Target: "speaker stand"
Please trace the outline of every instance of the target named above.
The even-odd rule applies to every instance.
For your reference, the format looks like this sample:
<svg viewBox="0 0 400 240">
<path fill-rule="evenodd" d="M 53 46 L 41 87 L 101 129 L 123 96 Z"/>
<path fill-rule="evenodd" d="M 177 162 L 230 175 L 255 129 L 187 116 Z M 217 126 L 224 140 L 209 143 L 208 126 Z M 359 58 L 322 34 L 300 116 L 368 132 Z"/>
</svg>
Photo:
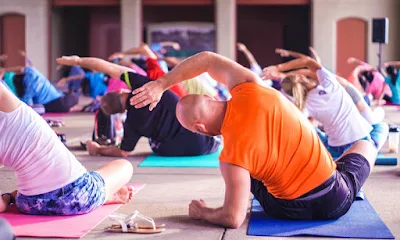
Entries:
<svg viewBox="0 0 400 240">
<path fill-rule="evenodd" d="M 378 69 L 380 69 L 382 64 L 382 43 L 379 43 L 379 47 L 378 60 Z"/>
</svg>

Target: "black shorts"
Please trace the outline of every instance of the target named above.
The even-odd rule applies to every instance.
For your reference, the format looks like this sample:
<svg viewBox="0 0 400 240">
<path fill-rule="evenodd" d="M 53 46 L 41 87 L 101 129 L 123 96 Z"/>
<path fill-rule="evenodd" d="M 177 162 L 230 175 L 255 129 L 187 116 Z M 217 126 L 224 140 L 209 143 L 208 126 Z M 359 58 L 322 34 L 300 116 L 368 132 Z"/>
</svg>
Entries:
<svg viewBox="0 0 400 240">
<path fill-rule="evenodd" d="M 161 156 L 196 156 L 213 153 L 217 151 L 222 141 L 221 137 L 218 136 L 214 137 L 210 137 L 194 133 L 189 131 L 185 129 L 185 130 L 178 134 L 178 135 L 171 139 L 166 140 L 162 142 L 158 142 L 151 139 L 149 139 L 150 146 L 155 153 Z"/>
<path fill-rule="evenodd" d="M 260 203 L 266 213 L 272 217 L 283 219 L 300 219 L 304 220 L 319 219 L 336 219 L 344 215 L 350 208 L 355 199 L 357 194 L 368 177 L 370 172 L 370 166 L 368 161 L 362 155 L 354 153 L 350 153 L 337 160 L 337 169 L 329 179 L 313 190 L 293 200 L 287 200 L 275 198 L 268 190 L 261 181 L 251 178 L 251 191 Z"/>
<path fill-rule="evenodd" d="M 78 104 L 79 99 L 79 95 L 78 95 L 74 93 L 68 93 L 66 94 L 65 94 L 61 97 L 50 102 L 44 105 L 46 112 L 61 113 L 65 112 L 69 112 L 70 108 Z"/>
</svg>

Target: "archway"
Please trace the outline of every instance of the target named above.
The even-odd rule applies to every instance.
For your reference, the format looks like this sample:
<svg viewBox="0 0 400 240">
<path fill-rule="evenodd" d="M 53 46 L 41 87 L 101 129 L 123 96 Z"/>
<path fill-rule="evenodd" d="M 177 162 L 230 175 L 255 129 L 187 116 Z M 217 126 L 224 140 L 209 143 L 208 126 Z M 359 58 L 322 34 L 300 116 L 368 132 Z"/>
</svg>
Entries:
<svg viewBox="0 0 400 240">
<path fill-rule="evenodd" d="M 354 68 L 354 65 L 347 64 L 347 59 L 350 57 L 355 57 L 361 60 L 365 61 L 367 56 L 366 57 L 367 35 L 367 22 L 361 19 L 357 18 L 344 18 L 346 19 L 339 20 L 336 24 L 337 37 L 336 46 L 336 72 L 340 75 L 346 77 L 349 75 Z"/>
<path fill-rule="evenodd" d="M 25 66 L 25 59 L 19 53 L 20 50 L 25 51 L 25 20 L 25 16 L 20 14 L 13 13 L 9 13 L 4 15 L 0 17 L 0 53 L 8 55 L 8 58 L 4 65 L 6 67 L 21 66 Z"/>
</svg>

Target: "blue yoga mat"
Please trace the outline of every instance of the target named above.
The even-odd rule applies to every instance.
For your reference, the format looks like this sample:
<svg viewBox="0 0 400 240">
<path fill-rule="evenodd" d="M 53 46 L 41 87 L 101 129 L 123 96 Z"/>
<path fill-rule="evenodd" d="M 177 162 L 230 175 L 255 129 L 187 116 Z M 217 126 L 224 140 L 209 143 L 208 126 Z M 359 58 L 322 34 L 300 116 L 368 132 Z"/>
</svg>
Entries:
<svg viewBox="0 0 400 240">
<path fill-rule="evenodd" d="M 257 200 L 253 200 L 253 202 L 248 230 L 248 235 L 259 236 L 278 236 L 282 237 L 299 236 L 331 237 L 352 238 L 383 239 L 394 239 L 393 235 L 381 219 L 367 200 L 366 199 L 362 201 L 355 201 L 347 214 L 336 220 L 329 220 L 323 221 L 319 220 L 295 221 L 274 219 L 267 216 Z"/>
<path fill-rule="evenodd" d="M 211 154 L 198 156 L 174 157 L 167 157 L 161 156 L 154 154 L 154 153 L 145 158 L 143 162 L 139 164 L 139 167 L 166 167 L 189 168 L 219 168 L 219 157 L 221 150 Z"/>
<path fill-rule="evenodd" d="M 393 166 L 397 165 L 397 157 L 387 157 L 380 153 L 378 153 L 378 156 L 376 160 L 375 165 L 386 165 Z"/>
</svg>

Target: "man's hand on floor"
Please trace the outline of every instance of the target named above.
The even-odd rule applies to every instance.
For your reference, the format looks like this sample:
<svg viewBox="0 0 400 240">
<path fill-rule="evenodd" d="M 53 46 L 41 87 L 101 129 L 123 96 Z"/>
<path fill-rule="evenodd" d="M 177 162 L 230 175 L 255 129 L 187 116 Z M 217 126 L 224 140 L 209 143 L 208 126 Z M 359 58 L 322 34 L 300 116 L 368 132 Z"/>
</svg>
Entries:
<svg viewBox="0 0 400 240">
<path fill-rule="evenodd" d="M 189 205 L 189 216 L 194 219 L 198 220 L 202 220 L 203 218 L 203 211 L 207 208 L 205 202 L 202 200 L 192 200 L 192 201 Z"/>
</svg>

